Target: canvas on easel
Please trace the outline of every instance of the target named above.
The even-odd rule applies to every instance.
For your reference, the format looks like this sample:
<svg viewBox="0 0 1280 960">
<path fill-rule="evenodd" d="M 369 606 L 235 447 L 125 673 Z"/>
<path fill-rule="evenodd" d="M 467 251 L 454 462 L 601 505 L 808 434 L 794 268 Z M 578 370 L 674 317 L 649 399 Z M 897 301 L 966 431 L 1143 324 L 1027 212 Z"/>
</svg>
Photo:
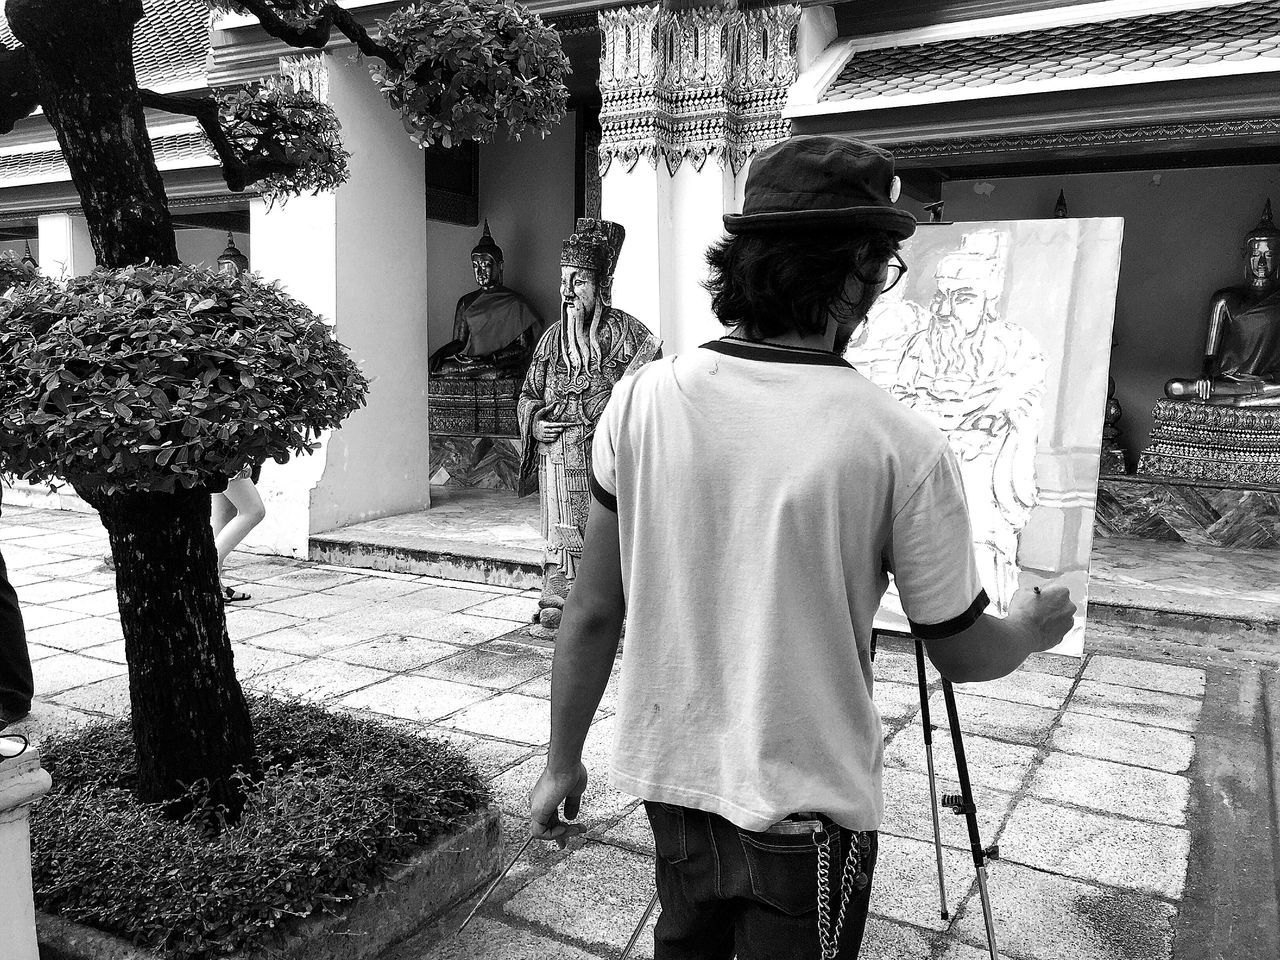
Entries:
<svg viewBox="0 0 1280 960">
<path fill-rule="evenodd" d="M 1068 587 L 1078 608 L 1075 626 L 1054 652 L 1081 656 L 1087 611 L 1088 575 L 1123 223 L 1119 218 L 923 224 L 900 252 L 910 271 L 900 284 L 880 297 L 845 355 L 872 382 L 934 421 L 945 432 L 960 465 L 973 527 L 976 553 L 992 613 L 1004 615 L 1015 588 L 1056 579 Z M 907 624 L 892 585 L 876 618 L 877 628 L 907 633 Z"/>
</svg>

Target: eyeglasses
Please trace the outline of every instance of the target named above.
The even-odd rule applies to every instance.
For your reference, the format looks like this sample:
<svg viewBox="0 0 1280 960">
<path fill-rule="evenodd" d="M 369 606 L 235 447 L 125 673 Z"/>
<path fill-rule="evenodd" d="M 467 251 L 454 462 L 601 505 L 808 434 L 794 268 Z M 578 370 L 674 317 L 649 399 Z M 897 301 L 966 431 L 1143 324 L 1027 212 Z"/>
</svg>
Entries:
<svg viewBox="0 0 1280 960">
<path fill-rule="evenodd" d="M 879 275 L 872 277 L 865 276 L 861 265 L 855 267 L 853 271 L 855 277 L 864 284 L 869 286 L 879 285 L 881 293 L 893 289 L 901 280 L 908 270 L 908 266 L 897 253 L 893 252 L 890 257 L 882 266 L 882 271 Z"/>
</svg>

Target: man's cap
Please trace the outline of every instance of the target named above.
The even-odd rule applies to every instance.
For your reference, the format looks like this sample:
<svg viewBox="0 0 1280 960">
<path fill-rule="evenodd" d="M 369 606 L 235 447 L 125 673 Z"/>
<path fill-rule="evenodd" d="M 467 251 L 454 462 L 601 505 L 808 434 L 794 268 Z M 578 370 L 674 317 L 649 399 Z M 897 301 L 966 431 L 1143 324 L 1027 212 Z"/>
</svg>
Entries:
<svg viewBox="0 0 1280 960">
<path fill-rule="evenodd" d="M 894 173 L 893 155 L 870 144 L 846 137 L 819 135 L 794 136 L 760 153 L 751 164 L 745 187 L 743 213 L 723 215 L 725 229 L 731 234 L 760 233 L 811 227 L 870 227 L 884 230 L 904 240 L 916 230 L 916 219 L 909 213 L 894 206 L 900 184 Z"/>
</svg>

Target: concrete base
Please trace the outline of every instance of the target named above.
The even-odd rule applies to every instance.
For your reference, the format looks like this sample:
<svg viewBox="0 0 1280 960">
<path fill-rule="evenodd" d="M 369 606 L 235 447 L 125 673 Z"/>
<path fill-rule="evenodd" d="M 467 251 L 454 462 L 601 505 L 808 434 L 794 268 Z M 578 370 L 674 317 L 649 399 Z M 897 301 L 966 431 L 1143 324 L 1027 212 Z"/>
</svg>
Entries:
<svg viewBox="0 0 1280 960">
<path fill-rule="evenodd" d="M 498 873 L 501 856 L 501 814 L 496 804 L 477 814 L 459 830 L 423 850 L 374 892 L 353 903 L 342 915 L 313 917 L 288 926 L 260 952 L 230 954 L 228 960 L 359 960 L 373 960 L 392 946 L 422 930 L 450 908 L 468 898 Z M 36 914 L 41 960 L 162 960 L 158 952 L 139 948 L 117 937 L 51 915 Z"/>
</svg>

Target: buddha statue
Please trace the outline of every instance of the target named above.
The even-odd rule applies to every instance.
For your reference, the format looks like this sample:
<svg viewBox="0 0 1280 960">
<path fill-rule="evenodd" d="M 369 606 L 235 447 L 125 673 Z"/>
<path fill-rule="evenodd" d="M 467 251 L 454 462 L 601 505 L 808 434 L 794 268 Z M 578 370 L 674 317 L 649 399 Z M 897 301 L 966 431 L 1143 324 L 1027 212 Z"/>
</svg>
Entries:
<svg viewBox="0 0 1280 960">
<path fill-rule="evenodd" d="M 1273 223 L 1271 205 L 1268 199 L 1261 221 L 1245 236 L 1246 283 L 1220 290 L 1213 295 L 1202 371 L 1199 379 L 1172 379 L 1166 384 L 1165 393 L 1171 399 L 1196 399 L 1202 402 L 1222 405 L 1280 407 L 1280 236 L 1280 232 Z"/>
<path fill-rule="evenodd" d="M 429 359 L 428 371 L 433 377 L 478 379 L 521 378 L 527 369 L 535 346 L 543 328 L 543 321 L 535 308 L 520 294 L 503 285 L 504 256 L 501 249 L 493 239 L 486 219 L 482 237 L 470 254 L 478 289 L 462 296 L 456 304 L 452 340 L 433 353 Z"/>
<path fill-rule="evenodd" d="M 1138 474 L 1211 484 L 1280 485 L 1280 260 L 1280 232 L 1273 222 L 1269 199 L 1261 221 L 1245 236 L 1246 283 L 1215 292 L 1211 302 L 1209 326 L 1201 375 L 1195 379 L 1171 379 L 1153 409 L 1150 443 L 1141 453 Z"/>
<path fill-rule="evenodd" d="M 547 640 L 553 637 L 582 552 L 590 495 L 591 448 L 594 431 L 616 382 L 662 354 L 660 342 L 640 320 L 612 306 L 612 280 L 626 231 L 619 223 L 584 218 L 577 221 L 573 235 L 563 243 L 561 262 L 561 318 L 539 340 L 520 395 L 517 412 L 523 444 L 521 479 L 528 480 L 536 473 L 541 497 L 541 526 L 545 543 L 543 591 L 534 635 Z"/>
</svg>

